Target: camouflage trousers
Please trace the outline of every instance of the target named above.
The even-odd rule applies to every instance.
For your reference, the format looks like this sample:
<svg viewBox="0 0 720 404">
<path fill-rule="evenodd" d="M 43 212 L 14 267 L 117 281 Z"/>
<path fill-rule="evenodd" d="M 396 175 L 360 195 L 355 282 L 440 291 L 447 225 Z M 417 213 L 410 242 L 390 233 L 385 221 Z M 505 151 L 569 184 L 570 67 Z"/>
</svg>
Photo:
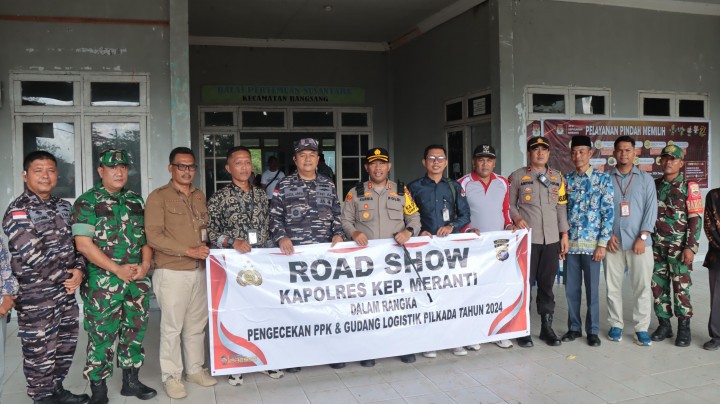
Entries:
<svg viewBox="0 0 720 404">
<path fill-rule="evenodd" d="M 142 345 L 147 327 L 148 320 L 149 296 L 145 282 L 149 285 L 149 280 L 132 282 L 128 285 L 116 278 L 119 284 L 113 280 L 108 288 L 91 287 L 83 290 L 84 310 L 84 327 L 88 335 L 87 358 L 83 374 L 89 381 L 98 381 L 111 377 L 113 373 L 113 360 L 115 356 L 114 343 L 117 338 L 117 366 L 123 369 L 142 366 L 145 355 Z M 138 288 L 138 284 L 142 284 L 142 289 Z"/>
<path fill-rule="evenodd" d="M 651 287 L 654 299 L 654 309 L 655 313 L 658 318 L 669 318 L 673 317 L 673 309 L 671 305 L 671 285 L 675 317 L 680 318 L 689 318 L 693 316 L 689 290 L 692 284 L 691 275 L 692 266 L 681 263 L 682 253 L 670 256 L 667 247 L 653 246 L 653 252 L 655 261 L 651 283 Z"/>
<path fill-rule="evenodd" d="M 64 288 L 56 295 L 56 305 L 45 307 L 31 306 L 18 310 L 18 336 L 21 341 L 23 360 L 23 370 L 25 375 L 28 395 L 31 399 L 36 400 L 51 396 L 56 382 L 63 382 L 71 366 L 76 347 L 79 327 L 79 310 L 74 295 L 67 295 Z"/>
</svg>

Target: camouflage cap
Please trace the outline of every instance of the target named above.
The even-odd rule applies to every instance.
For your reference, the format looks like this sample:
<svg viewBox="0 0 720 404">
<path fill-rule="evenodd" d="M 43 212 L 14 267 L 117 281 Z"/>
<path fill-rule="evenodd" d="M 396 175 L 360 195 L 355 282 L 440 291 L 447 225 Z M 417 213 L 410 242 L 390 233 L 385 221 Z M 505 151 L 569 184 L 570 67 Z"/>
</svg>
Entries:
<svg viewBox="0 0 720 404">
<path fill-rule="evenodd" d="M 294 152 L 297 153 L 304 150 L 309 150 L 318 151 L 318 141 L 313 138 L 303 138 L 295 142 L 294 147 Z"/>
<path fill-rule="evenodd" d="M 683 150 L 679 147 L 674 145 L 669 145 L 664 148 L 663 148 L 661 152 L 661 156 L 663 156 L 668 155 L 678 159 L 684 159 L 684 154 Z"/>
<path fill-rule="evenodd" d="M 109 149 L 100 153 L 99 158 L 99 165 L 112 166 L 118 165 L 120 164 L 129 165 L 129 160 L 127 152 L 125 150 L 117 149 Z"/>
</svg>

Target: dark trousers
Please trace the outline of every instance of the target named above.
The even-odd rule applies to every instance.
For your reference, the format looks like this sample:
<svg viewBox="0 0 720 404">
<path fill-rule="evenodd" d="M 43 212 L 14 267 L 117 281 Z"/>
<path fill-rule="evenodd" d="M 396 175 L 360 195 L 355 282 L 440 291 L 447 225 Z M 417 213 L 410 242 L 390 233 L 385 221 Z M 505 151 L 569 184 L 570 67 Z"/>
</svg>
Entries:
<svg viewBox="0 0 720 404">
<path fill-rule="evenodd" d="M 536 302 L 538 314 L 542 315 L 547 314 L 553 314 L 555 305 L 553 289 L 554 283 L 557 275 L 559 262 L 559 242 L 549 244 L 531 244 L 531 255 L 529 283 L 531 287 L 536 281 L 537 285 Z"/>
<path fill-rule="evenodd" d="M 592 261 L 592 255 L 586 254 L 567 254 L 565 260 L 564 265 L 566 277 L 566 294 L 568 309 L 568 330 L 580 332 L 582 328 L 581 308 L 582 288 L 583 282 L 585 286 L 587 308 L 585 320 L 585 329 L 587 334 L 599 334 L 599 293 L 600 261 Z"/>
<path fill-rule="evenodd" d="M 53 306 L 18 310 L 18 335 L 21 341 L 23 357 L 23 369 L 26 379 L 28 396 L 33 400 L 37 400 L 51 396 L 56 382 L 62 382 L 65 378 L 71 365 L 76 346 L 79 326 L 79 309 L 75 297 L 64 297 Z"/>
<path fill-rule="evenodd" d="M 716 269 L 709 269 L 708 272 L 709 276 L 710 298 L 710 316 L 708 326 L 709 334 L 712 339 L 716 341 L 720 341 L 720 268 Z"/>
</svg>

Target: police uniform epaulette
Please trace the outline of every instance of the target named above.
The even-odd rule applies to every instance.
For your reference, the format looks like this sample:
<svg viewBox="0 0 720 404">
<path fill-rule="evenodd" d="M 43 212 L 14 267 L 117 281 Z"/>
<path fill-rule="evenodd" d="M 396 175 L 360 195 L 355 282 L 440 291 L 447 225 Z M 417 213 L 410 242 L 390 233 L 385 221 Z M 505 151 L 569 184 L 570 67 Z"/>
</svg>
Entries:
<svg viewBox="0 0 720 404">
<path fill-rule="evenodd" d="M 356 193 L 359 196 L 363 196 L 365 191 L 364 183 L 362 182 L 358 182 L 355 187 Z"/>
</svg>

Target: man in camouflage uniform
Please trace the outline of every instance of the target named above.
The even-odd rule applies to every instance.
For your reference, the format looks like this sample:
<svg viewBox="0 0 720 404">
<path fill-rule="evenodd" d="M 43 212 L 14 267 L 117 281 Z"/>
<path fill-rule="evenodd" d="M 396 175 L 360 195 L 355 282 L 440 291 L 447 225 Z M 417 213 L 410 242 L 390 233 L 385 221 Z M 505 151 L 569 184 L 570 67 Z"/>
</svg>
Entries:
<svg viewBox="0 0 720 404">
<path fill-rule="evenodd" d="M 295 143 L 293 159 L 297 167 L 297 171 L 278 182 L 270 205 L 270 228 L 273 240 L 285 254 L 294 254 L 294 245 L 301 245 L 332 242 L 333 245 L 343 240 L 343 231 L 340 219 L 340 205 L 335 186 L 331 179 L 316 173 L 319 160 L 317 139 L 304 138 Z M 288 368 L 287 372 L 294 373 L 300 371 L 300 368 Z M 336 364 L 335 367 L 341 367 L 345 364 Z"/>
<path fill-rule="evenodd" d="M 655 180 L 658 202 L 658 213 L 653 242 L 654 265 L 651 286 L 653 292 L 655 313 L 660 324 L 651 337 L 655 341 L 660 341 L 673 336 L 670 320 L 673 314 L 670 293 L 672 284 L 675 314 L 678 318 L 678 330 L 675 346 L 686 347 L 691 343 L 690 322 L 692 311 L 689 289 L 692 283 L 690 274 L 695 253 L 697 253 L 702 223 L 703 206 L 699 186 L 696 182 L 686 182 L 681 171 L 684 164 L 684 151 L 673 144 L 664 148 L 661 153 L 660 165 L 664 176 Z"/>
<path fill-rule="evenodd" d="M 98 172 L 102 181 L 76 199 L 73 209 L 74 222 L 72 229 L 78 250 L 90 261 L 87 265 L 88 278 L 81 291 L 84 303 L 84 327 L 88 334 L 87 359 L 83 374 L 91 381 L 92 403 L 108 403 L 106 380 L 113 375 L 112 361 L 115 355 L 113 347 L 117 337 L 117 365 L 123 369 L 123 382 L 121 392 L 122 396 L 135 396 L 143 400 L 151 399 L 157 392 L 138 381 L 138 372 L 144 361 L 143 339 L 147 330 L 150 281 L 147 275 L 153 251 L 146 244 L 144 225 L 144 203 L 142 197 L 123 187 L 127 184 L 129 159 L 126 151 L 111 149 L 100 153 Z"/>
<path fill-rule="evenodd" d="M 0 241 L 0 364 L 3 364 L 0 367 L 0 399 L 2 396 L 2 389 L 4 382 L 5 345 L 8 317 L 13 307 L 15 307 L 15 301 L 19 288 L 17 280 L 13 275 L 10 263 L 10 256 L 4 244 Z"/>
<path fill-rule="evenodd" d="M 3 219 L 3 228 L 8 238 L 9 250 L 12 256 L 11 265 L 15 277 L 19 283 L 19 294 L 15 301 L 23 356 L 23 369 L 26 379 L 28 396 L 36 403 L 86 403 L 89 399 L 87 394 L 75 395 L 63 388 L 63 382 L 71 365 L 77 342 L 79 309 L 75 297 L 75 291 L 82 281 L 85 263 L 81 256 L 75 252 L 71 229 L 71 203 L 50 194 L 57 184 L 58 177 L 56 158 L 46 151 L 33 151 L 24 158 L 22 178 L 26 185 L 25 191 L 9 205 Z"/>
<path fill-rule="evenodd" d="M 267 198 L 267 194 L 262 188 L 253 186 L 250 178 L 252 171 L 252 159 L 250 150 L 244 146 L 236 146 L 227 151 L 225 169 L 231 176 L 232 182 L 215 193 L 208 202 L 208 213 L 209 217 L 208 230 L 210 243 L 217 248 L 232 248 L 241 253 L 248 253 L 254 248 L 271 247 L 272 243 L 269 236 L 269 222 Z M 235 387 L 243 384 L 243 374 L 235 374 L 228 377 L 228 382 Z M 268 370 L 263 373 L 274 379 L 279 379 L 285 375 L 281 370 Z"/>
<path fill-rule="evenodd" d="M 372 148 L 366 154 L 366 160 L 364 167 L 369 175 L 369 181 L 359 184 L 348 192 L 342 211 L 342 224 L 345 234 L 359 245 L 363 246 L 367 245 L 369 239 L 381 239 L 392 238 L 399 244 L 404 244 L 410 237 L 417 236 L 421 228 L 419 210 L 406 187 L 400 190 L 398 184 L 388 179 L 388 174 L 392 165 L 389 159 L 389 152 L 383 148 Z M 399 357 L 405 363 L 411 363 L 416 361 L 415 354 L 409 354 Z M 370 367 L 375 366 L 375 359 L 360 361 L 361 366 Z"/>
</svg>

